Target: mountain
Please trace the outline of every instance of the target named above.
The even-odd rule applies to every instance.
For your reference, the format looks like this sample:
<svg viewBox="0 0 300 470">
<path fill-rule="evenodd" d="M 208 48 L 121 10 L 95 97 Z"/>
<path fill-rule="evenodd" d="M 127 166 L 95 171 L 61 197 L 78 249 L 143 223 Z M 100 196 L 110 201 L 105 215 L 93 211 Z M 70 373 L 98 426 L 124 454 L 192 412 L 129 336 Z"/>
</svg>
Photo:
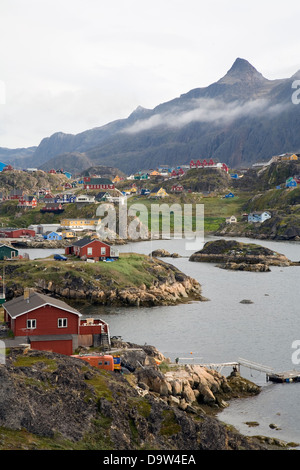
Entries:
<svg viewBox="0 0 300 470">
<path fill-rule="evenodd" d="M 15 165 L 20 166 L 18 167 L 23 167 L 23 162 L 26 168 L 27 165 L 28 167 L 27 162 L 31 159 L 34 154 L 37 147 L 22 148 L 14 149 L 2 148 L 4 147 L 0 148 L 0 161 L 4 163 Z"/>
<path fill-rule="evenodd" d="M 139 106 L 127 119 L 116 120 L 104 126 L 96 128 L 74 135 L 59 132 L 42 140 L 38 147 L 30 155 L 27 161 L 34 167 L 37 163 L 41 167 L 49 169 L 59 160 L 72 165 L 73 170 L 81 172 L 84 165 L 93 166 L 101 165 L 114 166 L 125 172 L 130 173 L 142 168 L 151 168 L 161 165 L 171 165 L 186 164 L 192 159 L 214 158 L 236 168 L 251 165 L 255 162 L 268 159 L 274 155 L 286 152 L 298 152 L 300 148 L 300 107 L 292 102 L 292 96 L 295 91 L 292 87 L 293 82 L 300 78 L 300 71 L 288 79 L 268 80 L 245 59 L 237 58 L 233 65 L 223 77 L 216 82 L 206 87 L 194 89 L 170 101 L 160 104 L 152 110 Z"/>
</svg>

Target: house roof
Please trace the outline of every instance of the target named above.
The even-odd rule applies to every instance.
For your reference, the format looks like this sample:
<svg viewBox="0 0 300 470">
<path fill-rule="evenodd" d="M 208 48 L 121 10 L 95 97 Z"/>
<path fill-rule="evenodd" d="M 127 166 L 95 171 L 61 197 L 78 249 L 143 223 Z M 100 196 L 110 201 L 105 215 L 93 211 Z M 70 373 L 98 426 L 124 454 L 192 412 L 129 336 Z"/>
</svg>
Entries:
<svg viewBox="0 0 300 470">
<path fill-rule="evenodd" d="M 18 253 L 18 249 L 17 249 L 12 246 L 5 244 L 0 244 L 0 250 L 4 247 L 8 248 L 13 251 L 17 251 Z"/>
<path fill-rule="evenodd" d="M 69 312 L 77 315 L 81 317 L 81 313 L 64 302 L 55 298 L 36 292 L 31 292 L 27 301 L 23 295 L 15 298 L 7 302 L 3 305 L 5 309 L 12 319 L 29 312 L 34 310 L 45 305 L 50 305 Z"/>
<path fill-rule="evenodd" d="M 97 242 L 103 244 L 107 246 L 111 246 L 108 244 L 96 239 L 88 237 L 84 237 L 84 238 L 73 243 L 72 246 L 76 246 L 81 247 L 85 246 L 93 242 Z"/>
<path fill-rule="evenodd" d="M 85 181 L 85 184 L 113 184 L 113 183 L 110 179 L 106 178 L 104 178 L 98 177 L 100 178 L 95 177 L 91 177 L 89 181 Z"/>
<path fill-rule="evenodd" d="M 252 212 L 248 215 L 261 215 L 266 213 L 269 214 L 269 212 L 267 211 L 256 211 Z"/>
</svg>

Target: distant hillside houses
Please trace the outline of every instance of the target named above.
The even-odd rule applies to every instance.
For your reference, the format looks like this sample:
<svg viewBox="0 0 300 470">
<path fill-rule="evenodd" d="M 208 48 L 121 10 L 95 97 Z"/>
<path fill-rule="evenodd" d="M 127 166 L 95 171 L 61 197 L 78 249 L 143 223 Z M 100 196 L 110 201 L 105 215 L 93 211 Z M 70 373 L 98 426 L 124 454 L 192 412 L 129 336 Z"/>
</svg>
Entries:
<svg viewBox="0 0 300 470">
<path fill-rule="evenodd" d="M 177 178 L 183 176 L 188 168 L 189 170 L 189 165 L 180 165 L 176 167 L 159 167 L 155 169 L 141 170 L 127 177 L 127 180 L 147 180 L 154 179 L 160 177 L 166 180 L 173 178 Z"/>
<path fill-rule="evenodd" d="M 255 163 L 251 166 L 256 167 L 262 167 L 271 165 L 272 163 L 285 162 L 291 162 L 300 161 L 300 154 L 296 153 L 283 153 L 285 154 L 278 155 L 274 155 L 271 159 L 266 162 L 261 162 Z"/>
<path fill-rule="evenodd" d="M 190 168 L 213 168 L 222 170 L 228 173 L 229 169 L 227 165 L 225 163 L 215 162 L 212 158 L 208 160 L 205 159 L 201 161 L 202 160 L 191 160 L 190 163 Z"/>
</svg>

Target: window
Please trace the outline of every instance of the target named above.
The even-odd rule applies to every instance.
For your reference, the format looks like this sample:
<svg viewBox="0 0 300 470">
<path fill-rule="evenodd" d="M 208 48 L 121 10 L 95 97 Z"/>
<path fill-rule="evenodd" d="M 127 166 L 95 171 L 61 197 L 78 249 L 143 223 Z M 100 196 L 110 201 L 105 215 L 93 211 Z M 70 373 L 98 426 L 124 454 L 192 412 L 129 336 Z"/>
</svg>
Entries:
<svg viewBox="0 0 300 470">
<path fill-rule="evenodd" d="M 101 255 L 105 255 L 106 253 L 106 248 L 105 247 L 101 247 Z"/>
<path fill-rule="evenodd" d="M 34 319 L 30 319 L 32 320 L 27 320 L 27 329 L 35 329 L 36 327 L 36 320 Z"/>
<path fill-rule="evenodd" d="M 93 249 L 90 247 L 87 248 L 87 253 L 88 255 L 92 255 L 92 253 Z"/>
<path fill-rule="evenodd" d="M 58 321 L 58 328 L 66 328 L 67 326 L 67 318 L 59 318 Z"/>
</svg>

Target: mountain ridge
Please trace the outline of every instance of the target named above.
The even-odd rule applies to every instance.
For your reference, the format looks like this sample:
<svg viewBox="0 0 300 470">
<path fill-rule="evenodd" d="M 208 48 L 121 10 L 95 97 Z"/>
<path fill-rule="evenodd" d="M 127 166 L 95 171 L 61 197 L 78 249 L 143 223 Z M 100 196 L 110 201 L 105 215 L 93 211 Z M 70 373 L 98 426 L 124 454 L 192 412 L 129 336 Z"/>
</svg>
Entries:
<svg viewBox="0 0 300 470">
<path fill-rule="evenodd" d="M 139 106 L 126 118 L 113 121 L 103 126 L 84 131 L 78 134 L 66 134 L 58 132 L 49 137 L 44 138 L 27 159 L 23 156 L 23 160 L 34 166 L 39 161 L 39 168 L 50 169 L 57 160 L 69 154 L 69 162 L 73 152 L 80 166 L 72 170 L 82 170 L 79 160 L 85 160 L 92 165 L 112 165 L 127 173 L 133 172 L 143 168 L 152 168 L 162 164 L 169 165 L 188 164 L 191 159 L 212 157 L 226 163 L 232 167 L 246 166 L 285 152 L 296 152 L 300 147 L 299 127 L 300 123 L 300 108 L 292 103 L 292 84 L 300 75 L 299 70 L 291 78 L 271 80 L 267 79 L 245 59 L 237 58 L 225 75 L 209 86 L 196 88 L 173 99 L 150 109 Z"/>
</svg>

